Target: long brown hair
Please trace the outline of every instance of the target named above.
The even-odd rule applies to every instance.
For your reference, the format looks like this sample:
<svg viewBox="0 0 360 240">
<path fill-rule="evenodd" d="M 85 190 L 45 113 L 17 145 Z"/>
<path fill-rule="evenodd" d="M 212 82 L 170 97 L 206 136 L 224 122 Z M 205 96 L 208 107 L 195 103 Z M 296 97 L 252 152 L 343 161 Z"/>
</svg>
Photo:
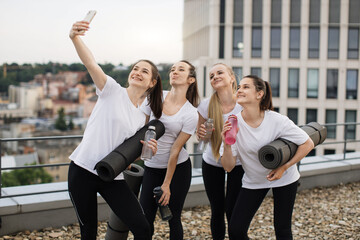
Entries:
<svg viewBox="0 0 360 240">
<path fill-rule="evenodd" d="M 213 156 L 218 160 L 220 156 L 219 152 L 222 141 L 221 133 L 223 126 L 224 123 L 223 118 L 223 114 L 221 106 L 220 99 L 216 91 L 212 94 L 212 95 L 210 99 L 208 110 L 208 116 L 214 120 L 214 127 L 215 129 L 210 139 L 211 143 Z M 225 64 L 221 63 L 217 63 L 212 66 L 223 65 L 227 70 L 230 76 L 234 78 L 234 80 L 232 84 L 232 89 L 233 93 L 235 93 L 237 89 L 237 83 L 235 74 L 232 69 L 232 68 Z"/>
<path fill-rule="evenodd" d="M 272 97 L 272 93 L 270 84 L 268 81 L 264 81 L 264 80 L 255 75 L 248 75 L 243 78 L 251 78 L 253 81 L 253 83 L 257 92 L 262 91 L 264 92 L 264 94 L 259 106 L 260 108 L 260 110 L 273 110 Z"/>
<path fill-rule="evenodd" d="M 197 107 L 199 103 L 199 99 L 200 99 L 198 91 L 196 69 L 191 63 L 186 60 L 182 60 L 179 62 L 187 63 L 185 64 L 189 65 L 189 74 L 188 78 L 192 77 L 196 80 L 193 83 L 192 82 L 188 88 L 186 95 L 186 99 L 195 107 Z"/>
<path fill-rule="evenodd" d="M 147 98 L 151 109 L 155 117 L 159 119 L 161 117 L 162 113 L 163 106 L 162 99 L 162 84 L 160 75 L 158 69 L 154 63 L 152 61 L 144 59 L 141 59 L 132 65 L 131 70 L 132 70 L 137 63 L 141 62 L 145 62 L 151 65 L 151 67 L 152 79 L 156 79 L 156 84 L 152 87 L 146 90 L 147 94 L 148 92 Z"/>
</svg>

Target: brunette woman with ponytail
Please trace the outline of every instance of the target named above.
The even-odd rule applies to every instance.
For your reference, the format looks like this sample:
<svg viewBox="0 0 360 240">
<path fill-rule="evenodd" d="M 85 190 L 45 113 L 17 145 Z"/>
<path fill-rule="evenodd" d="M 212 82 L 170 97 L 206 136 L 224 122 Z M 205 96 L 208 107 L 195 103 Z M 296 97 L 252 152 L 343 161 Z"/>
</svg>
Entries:
<svg viewBox="0 0 360 240">
<path fill-rule="evenodd" d="M 269 190 L 272 189 L 274 204 L 274 223 L 276 239 L 292 240 L 291 221 L 293 208 L 296 196 L 298 181 L 300 176 L 296 164 L 309 153 L 314 146 L 313 142 L 305 132 L 297 126 L 287 117 L 273 111 L 270 83 L 256 76 L 249 75 L 245 77 L 240 81 L 239 88 L 236 95 L 238 103 L 242 105 L 243 109 L 237 116 L 238 120 L 238 131 L 235 144 L 231 145 L 227 145 L 224 140 L 224 136 L 225 132 L 231 129 L 231 124 L 227 121 L 225 122 L 222 133 L 223 145 L 221 149 L 221 162 L 227 171 L 231 171 L 236 165 L 236 157 L 240 156 L 240 159 L 245 172 L 242 181 L 242 187 L 238 195 L 229 224 L 229 238 L 235 240 L 245 240 L 249 239 L 247 233 L 253 217 L 257 211 Z M 283 138 L 299 145 L 295 154 L 288 162 L 274 170 L 267 169 L 262 166 L 258 158 L 258 151 L 262 147 L 279 138 Z"/>
<path fill-rule="evenodd" d="M 227 172 L 224 169 L 221 162 L 219 161 L 220 157 L 219 151 L 222 143 L 221 133 L 225 120 L 232 114 L 238 114 L 241 110 L 241 106 L 236 103 L 235 93 L 237 88 L 236 78 L 231 68 L 224 64 L 220 63 L 214 65 L 210 71 L 210 82 L 214 90 L 214 92 L 211 97 L 203 100 L 198 107 L 199 119 L 197 129 L 197 136 L 199 140 L 205 136 L 206 132 L 204 122 L 209 118 L 213 119 L 214 125 L 214 130 L 212 134 L 210 142 L 202 156 L 202 172 L 205 189 L 211 206 L 211 232 L 214 240 L 223 240 L 225 237 L 225 220 L 224 213 L 226 213 L 226 217 L 229 222 L 236 199 L 238 193 L 241 187 L 241 180 L 244 171 L 239 160 L 236 161 L 236 165 L 231 171 Z M 226 195 L 225 192 L 225 179 L 227 175 L 226 184 Z"/>
<path fill-rule="evenodd" d="M 150 224 L 152 235 L 154 231 L 154 222 L 158 206 L 154 197 L 153 190 L 156 187 L 161 186 L 163 193 L 159 201 L 160 204 L 169 206 L 173 216 L 169 221 L 170 235 L 171 240 L 183 240 L 183 230 L 181 220 L 181 213 L 191 182 L 191 164 L 189 155 L 183 146 L 195 131 L 198 118 L 196 108 L 199 100 L 195 67 L 187 61 L 183 60 L 176 63 L 171 67 L 169 76 L 171 88 L 170 91 L 163 91 L 163 110 L 161 118 L 158 119 L 163 122 L 165 129 L 164 135 L 158 139 L 158 152 L 149 161 L 145 161 L 145 171 L 144 173 L 140 201 L 147 219 Z M 152 111 L 146 102 L 140 107 L 150 119 L 158 118 Z"/>
<path fill-rule="evenodd" d="M 79 56 L 89 73 L 96 86 L 97 102 L 89 118 L 81 143 L 70 156 L 71 161 L 68 174 L 68 191 L 78 218 L 82 240 L 95 240 L 97 235 L 97 226 L 98 222 L 97 215 L 97 192 L 102 196 L 119 219 L 127 225 L 134 236 L 134 240 L 151 240 L 150 227 L 144 215 L 141 207 L 136 197 L 130 189 L 125 181 L 122 173 L 117 176 L 114 181 L 108 182 L 101 180 L 94 169 L 96 164 L 127 139 L 134 135 L 146 123 L 146 115 L 139 109 L 146 96 L 150 102 L 151 108 L 157 118 L 161 117 L 162 111 L 162 87 L 159 72 L 155 65 L 150 60 L 140 60 L 133 65 L 128 77 L 128 87 L 124 88 L 111 77 L 107 76 L 95 60 L 91 52 L 80 37 L 85 35 L 89 28 L 89 23 L 84 21 L 74 23 L 69 35 Z M 152 139 L 149 144 L 155 155 L 157 146 L 156 140 Z"/>
</svg>

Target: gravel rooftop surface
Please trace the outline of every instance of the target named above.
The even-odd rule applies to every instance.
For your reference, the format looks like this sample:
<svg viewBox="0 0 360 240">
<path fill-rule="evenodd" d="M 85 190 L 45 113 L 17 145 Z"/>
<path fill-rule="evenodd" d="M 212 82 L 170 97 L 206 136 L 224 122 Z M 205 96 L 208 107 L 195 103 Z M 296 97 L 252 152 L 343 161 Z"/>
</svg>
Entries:
<svg viewBox="0 0 360 240">
<path fill-rule="evenodd" d="M 320 187 L 308 190 L 303 190 L 298 192 L 293 215 L 293 234 L 295 240 L 302 240 L 306 239 L 317 240 L 328 240 L 332 239 L 341 240 L 360 240 L 360 182 L 346 184 L 329 187 Z M 210 210 L 209 206 L 201 206 L 189 209 L 184 209 L 182 216 L 182 220 L 184 231 L 184 239 L 192 239 L 196 240 L 211 239 L 210 225 Z M 56 229 L 51 227 L 37 231 L 28 231 L 20 232 L 14 235 L 0 236 L 0 240 L 9 239 L 20 240 L 28 240 L 57 239 L 61 240 L 80 239 L 80 232 L 78 224 L 73 224 Z M 273 205 L 271 197 L 266 197 L 260 208 L 254 218 L 250 226 L 249 235 L 250 239 L 275 239 L 273 224 Z M 152 239 L 169 239 L 169 231 L 167 222 L 163 222 L 157 217 L 155 225 L 155 233 Z M 98 240 L 104 239 L 107 227 L 106 222 L 99 222 L 98 233 Z M 134 239 L 130 233 L 128 239 Z"/>
</svg>

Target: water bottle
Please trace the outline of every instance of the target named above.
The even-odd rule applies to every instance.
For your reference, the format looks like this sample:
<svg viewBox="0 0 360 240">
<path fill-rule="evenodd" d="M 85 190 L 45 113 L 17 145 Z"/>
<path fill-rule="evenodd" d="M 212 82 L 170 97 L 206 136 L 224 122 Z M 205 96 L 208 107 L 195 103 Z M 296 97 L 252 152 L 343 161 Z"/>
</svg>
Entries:
<svg viewBox="0 0 360 240">
<path fill-rule="evenodd" d="M 204 123 L 206 131 L 206 135 L 204 136 L 203 140 L 200 141 L 198 145 L 197 152 L 203 152 L 205 151 L 209 141 L 211 141 L 210 140 L 214 126 L 213 123 L 213 119 L 209 118 L 208 118 L 206 122 Z"/>
<path fill-rule="evenodd" d="M 236 115 L 233 115 L 233 114 L 229 116 L 228 120 L 231 124 L 231 129 L 226 132 L 225 135 L 225 143 L 229 145 L 231 145 L 235 143 L 236 142 L 237 126 L 237 119 Z"/>
<path fill-rule="evenodd" d="M 156 202 L 159 208 L 160 213 L 162 220 L 167 221 L 171 219 L 172 218 L 172 214 L 170 209 L 167 204 L 164 206 L 159 203 L 159 201 L 163 193 L 163 192 L 160 186 L 153 188 L 153 193 L 155 196 Z"/>
<path fill-rule="evenodd" d="M 152 149 L 148 146 L 148 141 L 150 141 L 150 139 L 155 139 L 156 137 L 155 126 L 149 126 L 148 129 L 145 134 L 143 147 L 142 150 L 141 156 L 140 158 L 145 161 L 150 160 L 153 154 L 153 153 Z"/>
</svg>

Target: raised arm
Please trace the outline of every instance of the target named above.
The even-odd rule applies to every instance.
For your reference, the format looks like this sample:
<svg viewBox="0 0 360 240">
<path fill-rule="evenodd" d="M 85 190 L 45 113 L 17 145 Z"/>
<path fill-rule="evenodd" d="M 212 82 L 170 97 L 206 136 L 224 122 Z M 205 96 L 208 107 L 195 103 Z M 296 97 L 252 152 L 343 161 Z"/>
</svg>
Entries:
<svg viewBox="0 0 360 240">
<path fill-rule="evenodd" d="M 70 31 L 69 37 L 72 41 L 74 45 L 78 55 L 85 66 L 98 89 L 102 90 L 105 85 L 107 78 L 104 72 L 96 62 L 94 57 L 89 49 L 82 40 L 79 36 L 84 36 L 86 32 L 89 28 L 89 23 L 85 21 L 79 21 L 74 23 Z"/>
<path fill-rule="evenodd" d="M 231 123 L 228 121 L 227 120 L 224 124 L 223 129 L 221 135 L 222 135 L 223 145 L 223 153 L 221 157 L 220 161 L 223 167 L 227 172 L 231 172 L 234 167 L 235 167 L 236 163 L 236 157 L 233 156 L 232 152 L 231 145 L 226 144 L 225 139 L 225 132 L 226 132 L 231 129 Z"/>
<path fill-rule="evenodd" d="M 198 140 L 203 139 L 206 134 L 205 124 L 204 126 L 204 124 L 206 120 L 204 119 L 200 113 L 198 113 L 199 118 L 198 119 L 196 134 L 196 136 Z"/>
</svg>

